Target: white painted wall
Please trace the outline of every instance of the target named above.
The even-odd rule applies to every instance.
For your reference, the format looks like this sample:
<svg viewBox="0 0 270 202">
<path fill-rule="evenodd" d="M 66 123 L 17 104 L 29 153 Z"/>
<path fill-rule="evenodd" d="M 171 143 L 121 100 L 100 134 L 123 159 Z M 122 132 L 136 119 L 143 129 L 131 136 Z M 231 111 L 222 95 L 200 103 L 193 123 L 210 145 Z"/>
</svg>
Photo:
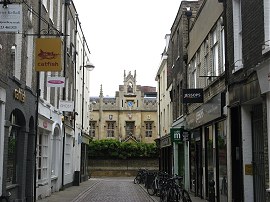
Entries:
<svg viewBox="0 0 270 202">
<path fill-rule="evenodd" d="M 243 177 L 244 183 L 243 181 L 244 187 L 244 201 L 247 202 L 253 202 L 254 200 L 253 195 L 254 197 L 253 188 L 253 176 L 251 175 L 245 175 L 245 164 L 252 164 L 252 136 L 251 119 L 251 115 L 250 110 L 251 112 L 251 107 L 249 106 L 244 106 L 241 108 L 242 124 L 242 134 L 243 154 Z"/>
</svg>

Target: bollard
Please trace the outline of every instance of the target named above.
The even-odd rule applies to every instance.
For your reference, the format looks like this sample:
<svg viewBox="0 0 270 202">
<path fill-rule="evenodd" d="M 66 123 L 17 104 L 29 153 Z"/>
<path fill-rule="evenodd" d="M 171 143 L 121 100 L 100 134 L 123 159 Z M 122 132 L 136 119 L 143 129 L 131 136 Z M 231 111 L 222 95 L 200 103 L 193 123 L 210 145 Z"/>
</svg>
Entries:
<svg viewBox="0 0 270 202">
<path fill-rule="evenodd" d="M 215 202 L 215 181 L 213 180 L 212 179 L 209 183 L 209 202 Z"/>
</svg>

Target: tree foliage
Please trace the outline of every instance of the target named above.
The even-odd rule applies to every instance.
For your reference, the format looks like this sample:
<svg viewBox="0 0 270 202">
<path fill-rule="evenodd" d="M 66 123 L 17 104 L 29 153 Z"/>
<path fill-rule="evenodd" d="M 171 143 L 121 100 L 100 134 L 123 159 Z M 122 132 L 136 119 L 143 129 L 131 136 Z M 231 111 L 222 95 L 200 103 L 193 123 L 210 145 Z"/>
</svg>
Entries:
<svg viewBox="0 0 270 202">
<path fill-rule="evenodd" d="M 158 156 L 158 152 L 157 147 L 155 143 L 143 143 L 119 142 L 118 140 L 110 139 L 105 139 L 103 140 L 92 140 L 89 144 L 89 152 L 88 154 L 90 158 L 118 158 L 122 159 L 133 158 L 139 158 L 156 157 Z"/>
</svg>

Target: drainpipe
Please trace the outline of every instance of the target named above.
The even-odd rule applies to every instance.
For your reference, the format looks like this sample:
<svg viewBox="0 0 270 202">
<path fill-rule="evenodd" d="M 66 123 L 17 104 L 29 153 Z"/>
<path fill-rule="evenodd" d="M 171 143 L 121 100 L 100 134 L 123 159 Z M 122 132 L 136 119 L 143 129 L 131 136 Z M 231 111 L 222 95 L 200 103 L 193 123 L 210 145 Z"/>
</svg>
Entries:
<svg viewBox="0 0 270 202">
<path fill-rule="evenodd" d="M 35 137 L 34 155 L 34 163 L 35 161 L 34 167 L 34 171 L 33 171 L 34 176 L 33 187 L 34 191 L 33 196 L 33 201 L 35 202 L 36 200 L 36 190 L 37 172 L 36 174 L 37 167 L 36 163 L 37 151 L 37 145 L 38 127 L 38 116 L 39 112 L 38 111 L 39 107 L 40 91 L 40 72 L 38 71 L 36 71 L 36 97 L 37 95 L 36 102 L 36 115 L 35 113 L 36 118 L 35 131 L 36 132 Z M 41 16 L 42 0 L 39 0 L 38 7 L 39 5 L 38 16 L 38 38 L 42 37 L 41 36 Z"/>
<path fill-rule="evenodd" d="M 65 1 L 64 18 L 65 25 L 64 28 L 64 53 L 63 60 L 64 58 L 63 64 L 64 68 L 63 69 L 63 76 L 65 79 L 66 81 L 66 66 L 67 60 L 66 62 L 67 55 L 66 50 L 67 52 L 67 8 L 69 4 L 70 6 L 71 0 L 67 0 Z M 62 120 L 63 128 L 63 143 L 62 148 L 63 146 L 62 153 L 62 186 L 62 190 L 64 189 L 64 185 L 65 167 L 64 169 L 65 163 L 65 138 L 65 113 L 63 110 L 63 116 Z M 62 99 L 65 100 L 66 94 L 66 90 L 64 85 L 63 90 L 63 92 Z"/>
</svg>

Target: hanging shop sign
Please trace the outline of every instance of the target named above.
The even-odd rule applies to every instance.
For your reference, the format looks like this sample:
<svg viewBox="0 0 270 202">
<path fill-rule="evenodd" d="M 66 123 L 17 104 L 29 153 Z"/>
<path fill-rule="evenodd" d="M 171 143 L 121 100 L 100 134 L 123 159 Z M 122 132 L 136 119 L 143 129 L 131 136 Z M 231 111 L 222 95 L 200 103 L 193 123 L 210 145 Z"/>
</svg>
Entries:
<svg viewBox="0 0 270 202">
<path fill-rule="evenodd" d="M 204 102 L 203 89 L 183 89 L 183 103 L 202 103 Z"/>
<path fill-rule="evenodd" d="M 57 71 L 61 71 L 62 67 L 61 58 L 61 39 L 59 38 L 37 38 L 36 40 L 35 59 L 35 67 L 36 71 L 53 71 L 53 72 Z"/>
<path fill-rule="evenodd" d="M 68 101 L 60 100 L 59 103 L 59 109 L 60 111 L 73 112 L 74 108 L 74 101 Z"/>
<path fill-rule="evenodd" d="M 171 139 L 169 133 L 168 135 L 162 136 L 160 139 L 160 148 L 162 148 L 166 147 L 171 146 Z"/>
<path fill-rule="evenodd" d="M 20 4 L 9 4 L 8 7 L 3 7 L 1 4 L 0 9 L 0 32 L 12 32 L 21 33 L 22 31 L 22 5 Z"/>
<path fill-rule="evenodd" d="M 65 85 L 65 77 L 52 77 L 48 76 L 47 79 L 47 87 L 64 87 Z"/>
<path fill-rule="evenodd" d="M 170 130 L 170 134 L 172 142 L 178 143 L 181 142 L 189 141 L 190 139 L 190 133 L 189 131 L 184 129 L 185 128 L 171 128 Z"/>
</svg>

